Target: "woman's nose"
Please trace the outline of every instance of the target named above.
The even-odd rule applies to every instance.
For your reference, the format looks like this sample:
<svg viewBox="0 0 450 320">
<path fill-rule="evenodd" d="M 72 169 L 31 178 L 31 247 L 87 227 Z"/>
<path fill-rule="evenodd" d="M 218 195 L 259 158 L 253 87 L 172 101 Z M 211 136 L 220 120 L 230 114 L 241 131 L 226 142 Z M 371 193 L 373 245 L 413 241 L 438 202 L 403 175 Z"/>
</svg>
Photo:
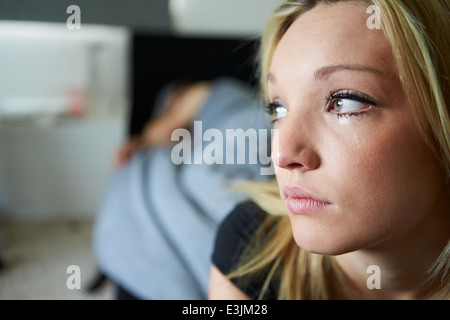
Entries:
<svg viewBox="0 0 450 320">
<path fill-rule="evenodd" d="M 314 131 L 313 125 L 307 123 L 307 121 L 296 121 L 292 116 L 291 119 L 287 118 L 281 120 L 282 122 L 274 132 L 273 140 L 272 159 L 276 167 L 292 170 L 295 169 L 306 171 L 317 169 L 320 165 L 320 157 L 317 151 L 317 145 L 316 147 L 317 138 Z"/>
</svg>

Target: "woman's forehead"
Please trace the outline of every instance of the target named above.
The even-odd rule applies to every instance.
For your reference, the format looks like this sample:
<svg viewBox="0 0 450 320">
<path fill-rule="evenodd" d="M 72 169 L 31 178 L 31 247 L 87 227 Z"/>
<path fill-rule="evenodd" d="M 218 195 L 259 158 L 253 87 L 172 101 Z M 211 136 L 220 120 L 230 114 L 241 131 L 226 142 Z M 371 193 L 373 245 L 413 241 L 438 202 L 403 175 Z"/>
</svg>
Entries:
<svg viewBox="0 0 450 320">
<path fill-rule="evenodd" d="M 391 47 L 382 29 L 369 29 L 366 22 L 370 15 L 366 13 L 367 6 L 366 2 L 351 1 L 331 4 L 321 4 L 297 18 L 282 37 L 275 51 L 270 72 L 274 74 L 281 72 L 284 66 L 289 65 L 288 70 L 302 62 L 302 67 L 316 70 L 322 66 L 333 65 L 359 65 L 378 70 L 387 74 L 392 74 L 395 69 Z"/>
</svg>

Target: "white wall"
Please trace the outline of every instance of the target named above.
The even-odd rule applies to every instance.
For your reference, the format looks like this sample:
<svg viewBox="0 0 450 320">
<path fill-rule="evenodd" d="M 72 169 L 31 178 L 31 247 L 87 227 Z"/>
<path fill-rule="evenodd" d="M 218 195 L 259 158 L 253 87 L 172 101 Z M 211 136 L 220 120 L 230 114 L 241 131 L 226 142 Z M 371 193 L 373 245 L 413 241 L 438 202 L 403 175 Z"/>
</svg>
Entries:
<svg viewBox="0 0 450 320">
<path fill-rule="evenodd" d="M 81 30 L 68 30 L 65 24 L 47 23 L 20 23 L 2 21 L 0 27 L 0 111 L 0 218 L 32 221 L 59 218 L 92 218 L 95 214 L 112 171 L 112 155 L 125 136 L 128 102 L 128 48 L 129 34 L 125 29 L 83 25 Z M 79 118 L 68 115 L 44 113 L 45 107 L 51 104 L 71 103 L 73 92 L 77 92 L 87 109 Z M 21 108 L 28 111 L 14 115 L 2 113 L 2 108 L 17 111 Z"/>
</svg>

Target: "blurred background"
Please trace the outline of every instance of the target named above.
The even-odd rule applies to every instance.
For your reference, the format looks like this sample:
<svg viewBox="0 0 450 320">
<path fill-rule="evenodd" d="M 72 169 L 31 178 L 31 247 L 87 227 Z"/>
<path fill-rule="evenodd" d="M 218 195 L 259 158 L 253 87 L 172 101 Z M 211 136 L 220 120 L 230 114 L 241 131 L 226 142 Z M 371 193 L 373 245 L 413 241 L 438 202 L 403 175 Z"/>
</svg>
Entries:
<svg viewBox="0 0 450 320">
<path fill-rule="evenodd" d="M 113 155 L 130 133 L 133 86 L 130 73 L 133 68 L 131 40 L 135 32 L 186 37 L 210 37 L 240 39 L 258 36 L 268 15 L 282 1 L 276 0 L 91 0 L 76 1 L 54 0 L 0 0 L 0 299 L 111 299 L 108 288 L 92 293 L 88 289 L 96 270 L 90 244 L 92 223 L 114 168 Z M 69 265 L 81 266 L 81 290 L 68 288 L 66 281 L 71 274 L 66 271 Z"/>
</svg>

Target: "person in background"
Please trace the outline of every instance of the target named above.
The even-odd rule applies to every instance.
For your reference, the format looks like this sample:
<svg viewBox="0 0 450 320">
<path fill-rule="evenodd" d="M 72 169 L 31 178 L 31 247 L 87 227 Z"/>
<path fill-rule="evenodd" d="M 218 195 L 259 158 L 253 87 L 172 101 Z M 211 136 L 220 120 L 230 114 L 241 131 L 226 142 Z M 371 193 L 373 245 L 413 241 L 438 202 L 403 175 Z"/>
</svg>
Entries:
<svg viewBox="0 0 450 320">
<path fill-rule="evenodd" d="M 116 157 L 118 169 L 111 180 L 95 222 L 93 247 L 99 267 L 103 274 L 114 282 L 118 288 L 117 299 L 207 299 L 210 259 L 217 227 L 223 218 L 240 202 L 247 198 L 244 192 L 232 189 L 241 181 L 249 179 L 259 181 L 267 180 L 267 176 L 261 175 L 260 170 L 263 166 L 262 162 L 237 164 L 215 162 L 187 163 L 176 164 L 171 157 L 175 142 L 171 140 L 173 131 L 181 128 L 189 130 L 192 142 L 192 152 L 203 149 L 193 145 L 200 137 L 193 137 L 212 128 L 226 137 L 226 130 L 270 129 L 270 123 L 265 113 L 261 111 L 261 101 L 252 88 L 237 80 L 230 78 L 218 78 L 209 82 L 180 83 L 174 82 L 163 88 L 155 103 L 158 115 L 147 123 L 141 136 L 132 138 L 119 148 Z M 248 159 L 256 155 L 260 160 L 259 149 L 247 147 Z M 194 132 L 193 121 L 201 123 L 203 132 Z M 216 150 L 224 155 L 229 141 L 222 141 L 224 150 Z M 270 134 L 263 143 L 270 147 Z M 209 142 L 205 140 L 203 148 L 207 146 Z"/>
<path fill-rule="evenodd" d="M 134 153 L 140 149 L 155 146 L 164 146 L 172 143 L 171 138 L 172 132 L 179 128 L 189 128 L 199 110 L 203 105 L 208 97 L 212 85 L 206 81 L 192 82 L 194 83 L 180 82 L 176 82 L 172 83 L 163 89 L 160 99 L 165 99 L 162 101 L 158 101 L 156 107 L 160 109 L 159 114 L 154 118 L 150 119 L 145 126 L 141 135 L 132 137 L 123 144 L 116 153 L 115 162 L 119 167 L 127 163 Z"/>
</svg>

